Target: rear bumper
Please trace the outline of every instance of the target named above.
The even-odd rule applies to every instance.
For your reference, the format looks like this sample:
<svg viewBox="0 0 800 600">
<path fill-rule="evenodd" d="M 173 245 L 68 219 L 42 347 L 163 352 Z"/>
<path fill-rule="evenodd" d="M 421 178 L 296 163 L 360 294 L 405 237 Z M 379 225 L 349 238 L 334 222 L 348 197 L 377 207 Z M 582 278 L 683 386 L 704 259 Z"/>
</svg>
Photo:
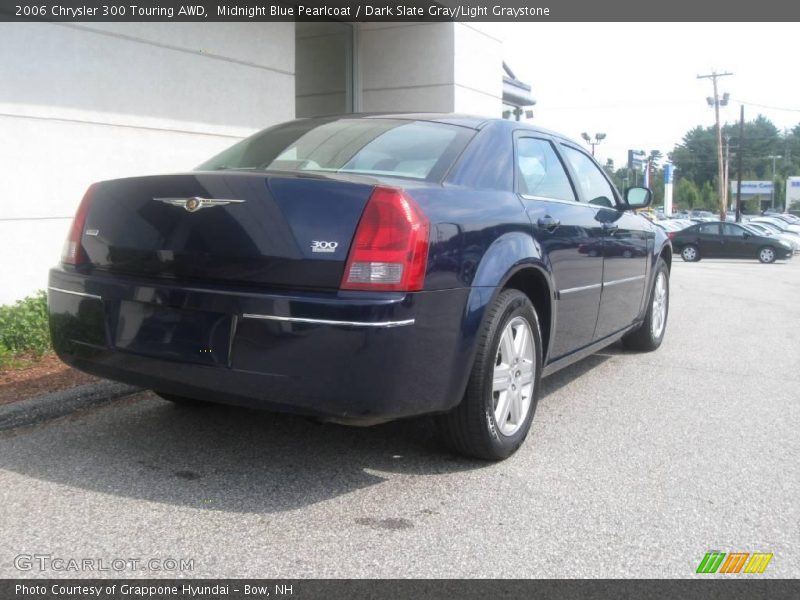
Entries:
<svg viewBox="0 0 800 600">
<path fill-rule="evenodd" d="M 464 335 L 469 288 L 404 294 L 375 294 L 356 292 L 313 294 L 264 293 L 226 287 L 198 286 L 106 275 L 84 275 L 57 268 L 50 271 L 48 298 L 52 341 L 59 357 L 74 367 L 96 375 L 169 393 L 217 402 L 315 415 L 353 422 L 369 422 L 443 411 L 458 403 L 465 386 L 473 341 Z"/>
</svg>

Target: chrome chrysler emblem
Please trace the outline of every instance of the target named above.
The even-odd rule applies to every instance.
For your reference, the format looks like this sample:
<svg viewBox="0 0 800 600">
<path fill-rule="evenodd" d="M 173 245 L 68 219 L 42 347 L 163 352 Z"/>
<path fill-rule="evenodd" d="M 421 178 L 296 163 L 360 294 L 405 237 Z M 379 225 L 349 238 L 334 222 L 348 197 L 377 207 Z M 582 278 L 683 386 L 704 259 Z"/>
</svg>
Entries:
<svg viewBox="0 0 800 600">
<path fill-rule="evenodd" d="M 188 212 L 195 212 L 201 209 L 210 207 L 230 204 L 235 203 L 243 203 L 246 201 L 239 199 L 209 199 L 198 197 L 191 197 L 187 198 L 153 198 L 154 201 L 161 202 L 184 208 Z"/>
</svg>

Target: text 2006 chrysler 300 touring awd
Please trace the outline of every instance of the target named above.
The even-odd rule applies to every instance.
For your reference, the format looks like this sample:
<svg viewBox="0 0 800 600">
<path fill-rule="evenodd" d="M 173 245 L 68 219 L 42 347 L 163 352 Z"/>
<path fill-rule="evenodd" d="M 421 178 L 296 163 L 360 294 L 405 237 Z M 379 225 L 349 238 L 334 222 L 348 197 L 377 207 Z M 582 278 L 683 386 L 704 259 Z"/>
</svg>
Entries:
<svg viewBox="0 0 800 600">
<path fill-rule="evenodd" d="M 49 273 L 49 306 L 54 347 L 63 361 L 89 373 L 150 388 L 168 400 L 184 403 L 219 402 L 308 414 L 340 422 L 366 424 L 427 413 L 435 414 L 444 439 L 460 453 L 499 460 L 512 454 L 528 435 L 541 378 L 621 338 L 628 347 L 648 351 L 660 347 L 667 320 L 672 249 L 665 234 L 631 209 L 649 205 L 650 191 L 631 187 L 623 199 L 599 166 L 580 146 L 556 134 L 515 122 L 454 115 L 350 115 L 294 121 L 269 128 L 231 147 L 192 172 L 106 181 L 91 185 L 78 209 L 59 266 Z"/>
</svg>

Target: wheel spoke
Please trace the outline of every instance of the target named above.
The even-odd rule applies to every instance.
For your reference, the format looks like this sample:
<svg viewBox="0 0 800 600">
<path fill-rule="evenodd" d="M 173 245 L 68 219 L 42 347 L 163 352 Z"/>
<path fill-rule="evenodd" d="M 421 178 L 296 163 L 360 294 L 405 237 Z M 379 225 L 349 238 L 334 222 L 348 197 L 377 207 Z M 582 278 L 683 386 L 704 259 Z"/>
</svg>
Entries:
<svg viewBox="0 0 800 600">
<path fill-rule="evenodd" d="M 504 332 L 501 338 L 500 344 L 501 362 L 509 364 L 515 356 L 513 334 L 512 330 L 509 326 Z"/>
<path fill-rule="evenodd" d="M 498 426 L 502 429 L 508 419 L 512 393 L 508 390 L 500 392 L 497 406 L 495 409 L 495 420 Z"/>
<path fill-rule="evenodd" d="M 505 391 L 509 386 L 509 382 L 510 370 L 508 364 L 503 364 L 495 366 L 493 376 L 493 391 Z"/>
<path fill-rule="evenodd" d="M 516 337 L 514 339 L 514 343 L 515 357 L 520 359 L 526 356 L 528 349 L 529 339 L 530 335 L 527 327 L 521 324 L 517 329 Z"/>
<path fill-rule="evenodd" d="M 510 418 L 512 423 L 516 425 L 520 423 L 521 419 L 522 406 L 521 405 L 521 394 L 519 389 L 514 393 L 510 394 Z"/>
</svg>

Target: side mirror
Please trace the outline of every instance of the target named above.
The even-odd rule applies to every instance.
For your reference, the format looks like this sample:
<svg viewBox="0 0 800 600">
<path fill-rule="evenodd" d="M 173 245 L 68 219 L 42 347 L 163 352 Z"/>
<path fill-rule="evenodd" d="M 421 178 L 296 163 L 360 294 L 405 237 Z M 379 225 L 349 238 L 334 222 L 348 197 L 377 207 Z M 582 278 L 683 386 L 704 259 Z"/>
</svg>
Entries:
<svg viewBox="0 0 800 600">
<path fill-rule="evenodd" d="M 639 209 L 644 208 L 650 205 L 652 201 L 652 193 L 648 188 L 640 187 L 631 187 L 626 190 L 625 196 L 626 208 L 629 209 Z"/>
<path fill-rule="evenodd" d="M 743 237 L 745 239 L 747 239 L 751 237 L 751 234 L 748 232 L 744 232 Z"/>
</svg>

